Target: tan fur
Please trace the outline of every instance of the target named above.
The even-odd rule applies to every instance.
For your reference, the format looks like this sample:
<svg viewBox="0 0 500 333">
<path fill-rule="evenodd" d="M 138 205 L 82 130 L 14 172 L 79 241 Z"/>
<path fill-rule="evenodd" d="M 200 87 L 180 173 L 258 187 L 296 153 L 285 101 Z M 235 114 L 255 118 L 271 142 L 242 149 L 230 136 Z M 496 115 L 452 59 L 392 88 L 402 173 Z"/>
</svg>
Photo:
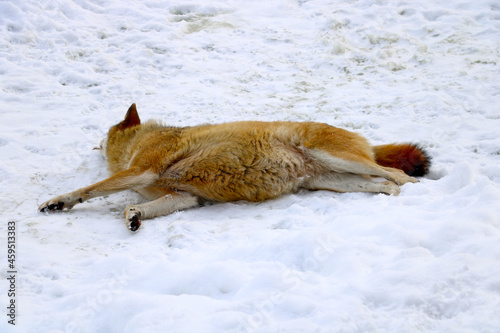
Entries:
<svg viewBox="0 0 500 333">
<path fill-rule="evenodd" d="M 179 128 L 165 126 L 153 121 L 141 124 L 134 103 L 122 122 L 109 130 L 107 142 L 103 145 L 111 177 L 98 183 L 52 199 L 39 206 L 41 211 L 70 209 L 77 203 L 99 196 L 127 189 L 134 189 L 152 201 L 146 204 L 126 206 L 125 214 L 127 225 L 132 230 L 139 228 L 141 219 L 168 214 L 176 210 L 197 206 L 199 199 L 222 202 L 239 200 L 260 201 L 270 199 L 305 188 L 313 190 L 320 189 L 343 192 L 360 191 L 399 194 L 399 185 L 418 181 L 397 169 L 379 166 L 375 160 L 373 149 L 366 139 L 357 134 L 321 123 L 305 122 L 260 122 L 252 121 Z M 370 176 L 385 177 L 389 182 L 380 183 L 370 181 Z"/>
</svg>

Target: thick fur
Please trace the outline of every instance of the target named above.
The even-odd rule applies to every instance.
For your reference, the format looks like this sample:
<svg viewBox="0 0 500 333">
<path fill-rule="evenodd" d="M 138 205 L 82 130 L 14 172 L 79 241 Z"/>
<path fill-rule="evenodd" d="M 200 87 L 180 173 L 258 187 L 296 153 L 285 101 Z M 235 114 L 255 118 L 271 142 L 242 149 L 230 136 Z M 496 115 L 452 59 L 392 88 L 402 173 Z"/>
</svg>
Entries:
<svg viewBox="0 0 500 333">
<path fill-rule="evenodd" d="M 111 177 L 98 183 L 54 198 L 39 206 L 42 212 L 68 209 L 91 198 L 129 189 L 135 190 L 151 201 L 145 204 L 127 206 L 125 213 L 127 226 L 134 231 L 140 227 L 142 219 L 168 214 L 178 210 L 193 207 L 206 200 L 220 202 L 243 200 L 255 202 L 275 198 L 283 194 L 294 192 L 301 188 L 316 190 L 320 189 L 341 192 L 373 192 L 397 195 L 401 184 L 418 181 L 409 175 L 423 176 L 428 170 L 430 161 L 425 152 L 417 146 L 412 144 L 372 146 L 360 135 L 322 123 L 304 122 L 260 122 L 252 121 L 179 128 L 164 126 L 152 120 L 142 125 L 134 103 L 122 122 L 111 128 L 101 147 L 102 153 L 106 157 Z M 371 182 L 370 176 L 384 177 L 387 182 Z"/>
</svg>

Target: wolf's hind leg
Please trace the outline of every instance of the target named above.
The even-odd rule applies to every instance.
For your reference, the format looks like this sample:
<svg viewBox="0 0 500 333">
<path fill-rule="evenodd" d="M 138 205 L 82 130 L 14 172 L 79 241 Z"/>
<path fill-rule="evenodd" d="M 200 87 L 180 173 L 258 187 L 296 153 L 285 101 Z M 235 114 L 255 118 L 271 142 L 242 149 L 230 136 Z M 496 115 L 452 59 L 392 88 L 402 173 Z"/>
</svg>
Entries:
<svg viewBox="0 0 500 333">
<path fill-rule="evenodd" d="M 302 186 L 303 188 L 313 190 L 327 190 L 339 192 L 361 192 L 384 193 L 394 195 L 398 195 L 400 192 L 399 186 L 395 183 L 391 181 L 381 182 L 374 182 L 366 179 L 361 175 L 342 173 L 337 173 L 333 172 L 308 179 Z"/>
<path fill-rule="evenodd" d="M 132 231 L 137 231 L 141 225 L 141 219 L 147 219 L 159 216 L 167 215 L 173 212 L 193 207 L 199 205 L 199 198 L 187 192 L 173 192 L 154 200 L 143 204 L 133 205 L 128 205 L 125 210 L 125 218 L 128 229 Z"/>
<path fill-rule="evenodd" d="M 329 169 L 332 171 L 340 173 L 349 173 L 353 174 L 377 176 L 385 178 L 399 185 L 403 185 L 408 182 L 415 183 L 419 182 L 416 178 L 408 176 L 401 170 L 393 168 L 380 166 L 373 160 L 368 157 L 352 156 L 345 156 L 341 158 L 333 156 L 322 150 L 309 150 L 309 154 L 319 161 Z"/>
</svg>

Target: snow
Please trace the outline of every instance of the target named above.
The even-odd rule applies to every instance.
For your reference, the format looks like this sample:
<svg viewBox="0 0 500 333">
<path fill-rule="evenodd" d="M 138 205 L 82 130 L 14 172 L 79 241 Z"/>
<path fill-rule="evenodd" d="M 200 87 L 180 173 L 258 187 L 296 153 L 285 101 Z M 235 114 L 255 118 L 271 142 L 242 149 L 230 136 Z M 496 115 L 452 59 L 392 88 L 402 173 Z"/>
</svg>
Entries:
<svg viewBox="0 0 500 333">
<path fill-rule="evenodd" d="M 5 314 L 0 322 L 1 332 L 401 332 L 500 332 L 500 80 L 500 6 L 497 1 L 313 0 L 129 1 L 107 0 L 0 1 L 0 154 L 0 195 L 2 264 L 0 290 L 4 310 L 8 300 L 6 244 L 7 221 L 17 221 L 17 326 L 8 325 Z M 363 134 L 374 144 L 397 142 L 420 142 L 434 159 L 431 173 L 417 184 L 405 184 L 399 197 L 358 193 L 302 192 L 259 204 L 242 202 L 211 205 L 145 221 L 139 233 L 129 233 L 122 218 L 125 205 L 143 201 L 136 193 L 124 192 L 76 206 L 72 211 L 52 215 L 37 213 L 38 203 L 106 178 L 105 163 L 95 148 L 111 126 L 121 120 L 132 102 L 136 102 L 142 119 L 161 119 L 174 127 L 239 120 L 307 120 L 324 122 Z"/>
</svg>

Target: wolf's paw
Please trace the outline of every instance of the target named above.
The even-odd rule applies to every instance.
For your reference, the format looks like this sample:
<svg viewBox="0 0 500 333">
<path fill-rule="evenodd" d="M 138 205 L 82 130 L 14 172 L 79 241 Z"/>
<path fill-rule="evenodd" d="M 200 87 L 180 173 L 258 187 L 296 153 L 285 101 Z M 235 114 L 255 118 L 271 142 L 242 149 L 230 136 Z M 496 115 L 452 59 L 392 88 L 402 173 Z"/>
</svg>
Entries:
<svg viewBox="0 0 500 333">
<path fill-rule="evenodd" d="M 417 183 L 421 182 L 416 178 L 412 177 L 409 177 L 409 181 L 407 181 L 413 183 Z"/>
<path fill-rule="evenodd" d="M 397 170 L 398 172 L 393 180 L 395 182 L 399 185 L 403 185 L 407 183 L 418 183 L 419 181 L 418 179 L 407 175 L 402 171 L 401 170 Z"/>
<path fill-rule="evenodd" d="M 381 184 L 385 187 L 383 187 L 383 193 L 390 194 L 388 195 L 398 196 L 400 193 L 400 187 L 395 183 L 391 181 L 386 181 Z"/>
<path fill-rule="evenodd" d="M 68 210 L 72 208 L 77 202 L 74 199 L 72 194 L 64 194 L 66 195 L 61 195 L 51 199 L 51 200 L 47 201 L 42 204 L 38 208 L 40 212 L 52 212 L 57 211 Z"/>
<path fill-rule="evenodd" d="M 129 230 L 135 232 L 140 228 L 141 224 L 141 219 L 140 221 L 141 216 L 141 212 L 134 207 L 132 206 L 128 206 L 125 211 L 125 215 L 127 226 Z"/>
</svg>

